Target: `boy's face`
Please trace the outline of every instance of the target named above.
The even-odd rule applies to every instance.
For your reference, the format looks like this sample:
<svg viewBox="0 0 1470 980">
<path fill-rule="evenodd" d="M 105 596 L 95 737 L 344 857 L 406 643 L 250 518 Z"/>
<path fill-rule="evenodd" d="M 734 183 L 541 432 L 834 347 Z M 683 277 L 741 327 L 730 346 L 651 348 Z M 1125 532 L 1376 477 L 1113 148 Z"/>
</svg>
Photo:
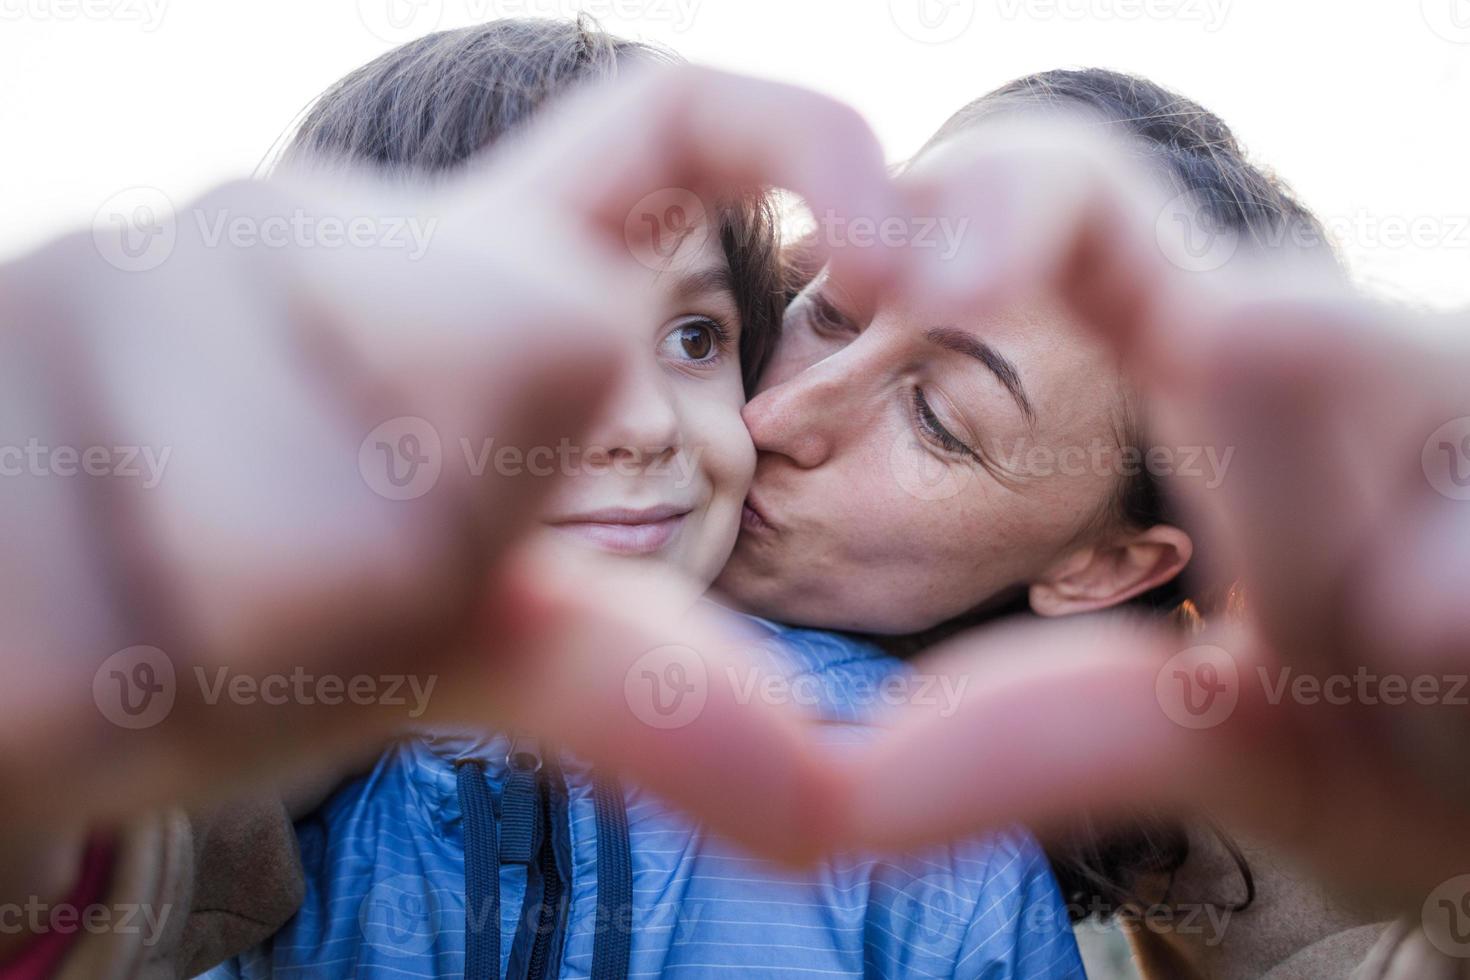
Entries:
<svg viewBox="0 0 1470 980">
<path fill-rule="evenodd" d="M 740 413 L 745 402 L 739 355 L 740 323 L 727 263 L 716 233 L 688 235 L 674 252 L 665 271 L 645 273 L 661 312 L 654 322 L 628 325 L 630 338 L 640 349 L 582 450 L 560 462 L 564 476 L 544 521 L 562 533 L 637 565 L 665 563 L 706 585 L 714 579 L 731 551 L 739 529 L 742 504 L 753 475 L 756 454 Z"/>
</svg>

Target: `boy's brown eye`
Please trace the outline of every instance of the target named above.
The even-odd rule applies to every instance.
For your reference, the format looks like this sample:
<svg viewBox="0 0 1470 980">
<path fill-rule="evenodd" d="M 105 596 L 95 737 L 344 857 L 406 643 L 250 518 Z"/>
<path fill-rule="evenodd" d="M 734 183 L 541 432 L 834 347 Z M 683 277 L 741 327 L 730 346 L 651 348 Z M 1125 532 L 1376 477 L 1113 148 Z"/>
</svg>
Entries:
<svg viewBox="0 0 1470 980">
<path fill-rule="evenodd" d="M 704 360 L 712 353 L 714 346 L 714 339 L 709 328 L 701 324 L 691 324 L 680 328 L 680 341 L 682 349 L 685 355 L 694 360 Z"/>
<path fill-rule="evenodd" d="M 689 318 L 670 327 L 659 342 L 659 356 L 670 361 L 683 363 L 687 365 L 712 366 L 724 363 L 726 352 L 733 349 L 734 343 L 731 334 L 719 321 L 710 317 L 700 316 Z"/>
</svg>

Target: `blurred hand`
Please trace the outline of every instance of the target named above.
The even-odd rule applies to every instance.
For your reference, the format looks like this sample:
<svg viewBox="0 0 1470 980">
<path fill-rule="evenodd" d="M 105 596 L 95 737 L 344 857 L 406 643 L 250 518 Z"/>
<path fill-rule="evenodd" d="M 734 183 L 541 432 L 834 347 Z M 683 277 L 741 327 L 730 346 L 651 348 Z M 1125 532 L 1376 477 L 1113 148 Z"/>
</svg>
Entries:
<svg viewBox="0 0 1470 980">
<path fill-rule="evenodd" d="M 1470 352 L 1418 318 L 1358 298 L 1311 259 L 1280 249 L 1260 255 L 1244 243 L 1232 259 L 1208 271 L 1179 258 L 1175 201 L 1164 200 L 1124 146 L 1100 142 L 1094 132 L 1035 125 L 1003 128 L 947 153 L 899 183 L 901 212 L 971 219 L 963 250 L 948 260 L 931 251 L 894 254 L 882 287 L 971 312 L 1051 290 L 1115 345 L 1149 401 L 1153 442 L 1234 450 L 1229 475 L 1217 488 L 1182 479 L 1174 489 L 1201 539 L 1209 577 L 1242 585 L 1246 612 L 1192 637 L 1125 615 L 995 626 L 953 640 L 915 664 L 921 673 L 962 678 L 958 705 L 907 705 L 878 720 L 883 733 L 869 750 L 837 758 L 816 748 L 806 732 L 747 709 L 711 720 L 705 754 L 678 751 L 679 737 L 611 725 L 585 751 L 622 765 L 729 836 L 798 861 L 837 847 L 897 848 L 1027 821 L 1041 828 L 1082 808 L 1125 816 L 1140 806 L 1213 813 L 1302 854 L 1332 880 L 1417 907 L 1436 884 L 1470 864 L 1462 829 L 1469 815 L 1464 678 L 1470 674 L 1470 551 L 1469 479 Z M 680 641 L 704 653 L 720 645 L 690 637 Z"/>
<path fill-rule="evenodd" d="M 967 675 L 967 702 L 952 718 L 911 707 L 888 720 L 896 729 L 850 776 L 850 841 L 895 846 L 1023 819 L 1042 823 L 1084 807 L 1121 812 L 1138 804 L 1213 809 L 1304 854 L 1330 877 L 1418 904 L 1438 882 L 1469 867 L 1470 759 L 1470 605 L 1470 355 L 1463 317 L 1440 324 L 1354 296 L 1306 255 L 1242 243 L 1219 267 L 1200 268 L 1170 239 L 1179 202 L 1163 199 L 1123 146 L 1057 127 L 1016 126 L 988 132 L 915 173 L 908 194 L 923 206 L 974 220 L 966 249 L 953 261 L 914 251 L 898 287 L 972 311 L 1039 290 L 1053 291 L 1116 346 L 1149 403 L 1152 443 L 1233 450 L 1230 473 L 1216 489 L 1186 478 L 1174 486 L 1214 581 L 1239 581 L 1245 597 L 1244 622 L 1220 623 L 1203 637 L 1184 638 L 1125 619 L 1005 626 L 959 639 L 918 669 Z"/>
<path fill-rule="evenodd" d="M 851 109 L 798 89 L 683 67 L 578 98 L 451 187 L 391 192 L 365 179 L 298 176 L 221 187 L 182 212 L 166 259 L 133 272 L 126 245 L 103 232 L 66 238 L 0 270 L 0 445 L 41 448 L 6 479 L 0 578 L 6 638 L 0 653 L 0 771 L 14 828 L 114 819 L 160 803 L 212 798 L 338 755 L 411 722 L 469 719 L 492 724 L 510 717 L 498 704 L 506 672 L 551 651 L 552 621 L 530 615 L 534 560 L 515 555 L 551 478 L 471 471 L 461 446 L 552 446 L 577 438 L 620 366 L 622 324 L 644 321 L 647 297 L 628 285 L 638 254 L 636 204 L 670 187 L 702 196 L 738 185 L 783 184 L 831 212 L 873 211 L 890 192 L 875 139 Z M 271 247 L 210 229 L 244 227 L 258 238 L 304 217 L 308 223 L 418 221 L 432 233 L 422 254 L 377 244 L 282 241 Z M 874 283 L 881 268 L 872 255 L 832 256 Z M 615 612 L 646 608 L 651 631 L 666 627 L 666 607 L 651 599 Z"/>
</svg>

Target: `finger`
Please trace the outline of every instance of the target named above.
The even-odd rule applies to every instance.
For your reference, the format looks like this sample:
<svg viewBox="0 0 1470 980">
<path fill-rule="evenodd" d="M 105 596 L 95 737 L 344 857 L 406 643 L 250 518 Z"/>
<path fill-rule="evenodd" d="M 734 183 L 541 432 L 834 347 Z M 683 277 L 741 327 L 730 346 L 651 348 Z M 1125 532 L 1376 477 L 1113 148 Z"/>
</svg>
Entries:
<svg viewBox="0 0 1470 980">
<path fill-rule="evenodd" d="M 862 218 L 875 222 L 902 213 L 888 179 L 880 147 L 868 126 L 851 107 L 799 87 L 686 66 L 643 72 L 616 85 L 569 101 L 523 144 L 508 151 L 498 177 L 545 195 L 550 173 L 561 199 L 612 246 L 621 248 L 635 206 L 664 191 L 687 191 L 702 199 L 709 210 L 733 188 L 782 187 L 803 196 L 823 227 Z M 892 259 L 878 243 L 858 242 L 846 236 L 821 235 L 816 246 L 849 271 L 862 288 L 877 287 L 892 270 Z"/>
<path fill-rule="evenodd" d="M 17 779 L 52 790 L 37 797 L 43 806 L 107 807 L 112 814 L 241 782 L 275 761 L 340 751 L 350 738 L 404 722 L 402 711 L 312 702 L 234 704 L 216 681 L 260 682 L 263 675 L 347 678 L 432 671 L 436 655 L 461 645 L 487 569 L 527 527 L 557 470 L 476 468 L 463 446 L 555 447 L 577 437 L 617 368 L 600 325 L 549 299 L 507 312 L 486 269 L 448 252 L 415 265 L 379 249 L 245 251 L 196 239 L 194 222 L 182 222 L 171 260 L 145 276 L 101 271 L 84 290 L 54 291 L 64 309 L 46 309 L 45 356 L 30 358 L 70 380 L 64 413 L 39 420 L 16 415 L 15 422 L 60 444 L 141 447 L 165 451 L 156 484 L 120 480 L 70 481 L 33 528 L 60 542 L 89 527 L 89 561 L 46 595 L 51 601 L 101 591 L 88 616 L 52 617 L 43 648 L 54 668 L 27 674 L 30 709 L 6 730 L 7 744 L 32 746 L 12 760 Z M 153 647 L 172 667 L 168 715 L 137 731 L 106 718 L 107 657 L 141 646 Z M 385 480 L 372 444 L 380 425 L 405 416 L 429 426 L 439 457 L 427 483 L 402 487 Z M 299 200 L 279 188 L 241 184 L 198 202 L 197 210 L 266 218 L 291 214 Z M 96 265 L 95 249 L 85 242 L 37 258 L 38 284 Z M 58 640 L 54 622 L 72 622 L 77 641 Z M 416 290 L 438 280 L 447 290 Z"/>
<path fill-rule="evenodd" d="M 584 759 L 613 769 L 731 838 L 780 859 L 807 860 L 830 844 L 826 831 L 839 804 L 811 719 L 795 708 L 762 695 L 780 677 L 759 636 L 711 605 L 689 609 L 698 590 L 672 579 L 651 578 L 629 583 L 626 572 L 604 568 L 596 556 L 569 556 L 544 549 L 516 571 L 506 596 L 515 608 L 513 634 L 488 637 L 498 648 L 510 643 L 515 657 L 497 656 L 478 703 L 469 708 L 550 738 Z"/>
<path fill-rule="evenodd" d="M 1105 137 L 1093 122 L 1062 116 L 1043 120 L 1006 118 L 990 121 L 923 154 L 899 181 L 912 209 L 944 216 L 958 232 L 953 249 L 912 250 L 910 272 L 898 287 L 927 302 L 946 304 L 965 312 L 997 307 L 1043 292 L 1058 295 L 1076 305 L 1090 323 L 1121 345 L 1128 344 L 1144 315 L 1169 283 L 1171 269 L 1155 240 L 1148 219 L 1162 207 L 1161 195 L 1140 166 L 1130 143 Z"/>
<path fill-rule="evenodd" d="M 890 718 L 891 729 L 853 773 L 852 844 L 896 848 L 1029 822 L 1045 824 L 1086 808 L 1093 813 L 1119 815 L 1149 804 L 1178 809 L 1259 791 L 1273 782 L 1240 765 L 1268 735 L 1250 698 L 1241 696 L 1249 681 L 1249 661 L 1218 648 L 1186 651 L 1164 633 L 1137 627 L 1055 623 L 1028 627 L 1007 626 L 964 637 L 916 666 L 923 674 L 949 678 L 963 696 L 954 705 L 906 705 Z"/>
<path fill-rule="evenodd" d="M 166 478 L 146 493 L 119 487 L 133 520 L 110 520 L 130 587 L 129 601 L 138 622 L 172 625 L 156 643 L 187 659 L 244 664 L 329 664 L 367 657 L 386 663 L 463 630 L 486 570 L 505 546 L 525 530 L 562 468 L 502 467 L 485 451 L 513 450 L 522 461 L 535 450 L 576 444 L 618 369 L 618 352 L 600 316 L 554 292 L 516 283 L 506 266 L 477 266 L 452 242 L 417 255 L 371 244 L 334 249 L 251 250 L 212 246 L 186 221 L 171 260 L 129 297 L 153 315 L 129 326 L 132 346 L 109 340 L 96 367 L 117 403 L 106 423 L 149 445 L 175 446 Z M 343 219 L 385 206 L 379 198 L 341 195 L 302 204 L 299 193 L 273 185 L 237 184 L 199 202 L 200 212 L 245 215 L 262 224 L 303 207 Z M 184 284 L 203 281 L 214 286 L 206 302 Z M 215 431 L 206 430 L 184 404 L 200 406 Z M 172 350 L 170 360 L 148 359 L 148 350 Z M 212 329 L 195 329 L 204 306 Z"/>
<path fill-rule="evenodd" d="M 1265 287 L 1258 279 L 1255 294 L 1245 294 L 1198 313 L 1176 331 L 1190 338 L 1192 350 L 1169 359 L 1192 377 L 1187 390 L 1174 379 L 1141 378 L 1151 400 L 1152 437 L 1171 445 L 1203 446 L 1228 465 L 1209 481 L 1175 476 L 1168 483 L 1196 527 L 1209 529 L 1210 550 L 1231 555 L 1225 573 L 1246 583 L 1252 608 L 1276 647 L 1294 663 L 1330 670 L 1361 655 L 1355 611 L 1344 603 L 1378 533 L 1397 522 L 1405 489 L 1427 490 L 1417 464 L 1423 436 L 1414 433 L 1412 399 L 1404 399 L 1398 365 L 1402 352 L 1387 349 L 1373 336 L 1375 311 L 1330 292 Z"/>
</svg>

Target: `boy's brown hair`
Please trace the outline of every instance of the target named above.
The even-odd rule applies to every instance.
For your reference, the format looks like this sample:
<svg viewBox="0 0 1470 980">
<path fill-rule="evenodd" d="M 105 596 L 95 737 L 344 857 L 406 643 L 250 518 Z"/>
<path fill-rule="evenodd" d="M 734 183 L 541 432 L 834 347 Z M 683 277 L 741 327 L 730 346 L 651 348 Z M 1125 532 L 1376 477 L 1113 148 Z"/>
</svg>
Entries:
<svg viewBox="0 0 1470 980">
<path fill-rule="evenodd" d="M 584 84 L 609 81 L 631 67 L 677 63 L 672 52 L 610 35 L 585 16 L 575 20 L 507 19 L 431 34 L 399 46 L 342 78 L 315 101 L 280 157 L 282 163 L 294 165 L 339 162 L 374 166 L 398 175 L 437 176 L 454 172 L 538 114 L 549 102 Z M 730 270 L 741 323 L 740 358 L 747 393 L 751 390 L 775 346 L 784 306 L 776 213 L 767 193 L 750 192 L 722 201 L 717 209 L 721 242 Z"/>
</svg>

